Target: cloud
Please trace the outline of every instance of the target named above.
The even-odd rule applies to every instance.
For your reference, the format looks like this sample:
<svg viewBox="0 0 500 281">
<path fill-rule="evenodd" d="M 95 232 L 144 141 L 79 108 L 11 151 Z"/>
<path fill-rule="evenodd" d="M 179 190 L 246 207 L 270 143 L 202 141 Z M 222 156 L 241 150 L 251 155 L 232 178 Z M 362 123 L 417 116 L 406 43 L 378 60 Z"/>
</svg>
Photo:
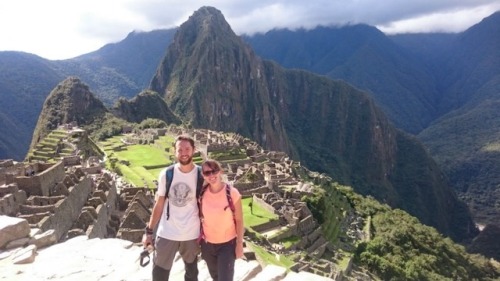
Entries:
<svg viewBox="0 0 500 281">
<path fill-rule="evenodd" d="M 106 44 L 124 39 L 133 30 L 145 31 L 177 27 L 187 20 L 200 6 L 199 1 L 191 0 L 176 1 L 170 0 L 116 0 L 112 1 L 90 0 L 45 0 L 0 1 L 0 50 L 15 50 L 33 53 L 49 59 L 66 59 L 96 50 Z M 209 4 L 221 11 L 236 34 L 252 34 L 258 32 L 265 32 L 274 28 L 313 28 L 319 25 L 327 26 L 363 23 L 375 26 L 387 33 L 444 31 L 449 32 L 459 32 L 478 22 L 483 18 L 500 9 L 500 1 L 496 0 L 383 0 L 316 0 L 312 1 L 296 0 L 213 0 Z"/>
<path fill-rule="evenodd" d="M 500 10 L 500 3 L 487 5 L 471 8 L 473 9 L 456 10 L 437 13 L 426 14 L 421 16 L 408 19 L 398 20 L 386 24 L 376 25 L 380 30 L 387 34 L 406 33 L 418 33 L 441 32 L 460 32 L 479 22 L 484 18 L 490 15 L 495 11 Z"/>
</svg>

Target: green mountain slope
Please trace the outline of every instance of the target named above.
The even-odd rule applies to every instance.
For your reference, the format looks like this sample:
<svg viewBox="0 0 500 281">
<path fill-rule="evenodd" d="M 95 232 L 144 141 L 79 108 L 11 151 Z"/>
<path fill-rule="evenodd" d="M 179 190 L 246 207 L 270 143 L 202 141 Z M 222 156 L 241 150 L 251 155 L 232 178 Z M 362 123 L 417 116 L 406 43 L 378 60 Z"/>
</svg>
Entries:
<svg viewBox="0 0 500 281">
<path fill-rule="evenodd" d="M 500 113 L 499 109 L 500 99 L 500 36 L 494 36 L 500 34 L 500 12 L 497 12 L 471 28 L 456 38 L 456 44 L 454 50 L 451 54 L 446 69 L 450 71 L 443 75 L 441 80 L 445 89 L 440 105 L 441 111 L 451 110 L 419 134 L 419 138 L 428 146 L 430 151 L 449 177 L 451 182 L 456 188 L 460 195 L 468 204 L 478 222 L 483 224 L 499 222 L 500 214 L 498 186 L 500 185 L 500 148 Z"/>
</svg>

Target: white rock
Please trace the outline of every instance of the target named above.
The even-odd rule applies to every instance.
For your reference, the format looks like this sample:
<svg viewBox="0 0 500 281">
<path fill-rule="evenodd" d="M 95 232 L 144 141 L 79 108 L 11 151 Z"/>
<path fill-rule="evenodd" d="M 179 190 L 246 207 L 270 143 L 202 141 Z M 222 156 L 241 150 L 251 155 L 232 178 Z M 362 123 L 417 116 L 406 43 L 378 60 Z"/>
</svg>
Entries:
<svg viewBox="0 0 500 281">
<path fill-rule="evenodd" d="M 13 258 L 13 263 L 16 264 L 23 264 L 32 263 L 35 259 L 37 247 L 34 245 L 30 245 L 25 248 L 21 249 Z"/>
<path fill-rule="evenodd" d="M 0 248 L 3 248 L 8 242 L 19 239 L 23 238 L 28 237 L 30 231 L 30 227 L 28 222 L 24 219 L 13 217 L 2 215 L 0 215 Z"/>
</svg>

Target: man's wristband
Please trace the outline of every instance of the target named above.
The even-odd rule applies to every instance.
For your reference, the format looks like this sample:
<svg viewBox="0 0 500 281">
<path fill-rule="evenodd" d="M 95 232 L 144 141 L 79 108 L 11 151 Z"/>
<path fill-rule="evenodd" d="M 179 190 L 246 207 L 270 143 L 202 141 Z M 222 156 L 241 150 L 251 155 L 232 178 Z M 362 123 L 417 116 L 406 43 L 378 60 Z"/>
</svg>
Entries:
<svg viewBox="0 0 500 281">
<path fill-rule="evenodd" d="M 152 229 L 147 226 L 146 226 L 145 230 L 145 234 L 148 235 L 152 235 L 153 233 L 153 229 Z"/>
</svg>

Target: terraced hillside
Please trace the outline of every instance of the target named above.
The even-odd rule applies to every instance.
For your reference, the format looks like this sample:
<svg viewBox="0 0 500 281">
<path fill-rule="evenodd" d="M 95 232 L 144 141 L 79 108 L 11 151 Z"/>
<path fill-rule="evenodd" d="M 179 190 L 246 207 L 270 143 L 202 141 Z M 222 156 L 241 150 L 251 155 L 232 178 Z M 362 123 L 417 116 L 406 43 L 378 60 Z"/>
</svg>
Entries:
<svg viewBox="0 0 500 281">
<path fill-rule="evenodd" d="M 77 150 L 76 146 L 71 139 L 77 135 L 71 135 L 68 131 L 64 130 L 54 130 L 40 141 L 36 146 L 34 150 L 32 150 L 28 156 L 29 161 L 55 162 L 61 157 L 73 155 Z"/>
</svg>

